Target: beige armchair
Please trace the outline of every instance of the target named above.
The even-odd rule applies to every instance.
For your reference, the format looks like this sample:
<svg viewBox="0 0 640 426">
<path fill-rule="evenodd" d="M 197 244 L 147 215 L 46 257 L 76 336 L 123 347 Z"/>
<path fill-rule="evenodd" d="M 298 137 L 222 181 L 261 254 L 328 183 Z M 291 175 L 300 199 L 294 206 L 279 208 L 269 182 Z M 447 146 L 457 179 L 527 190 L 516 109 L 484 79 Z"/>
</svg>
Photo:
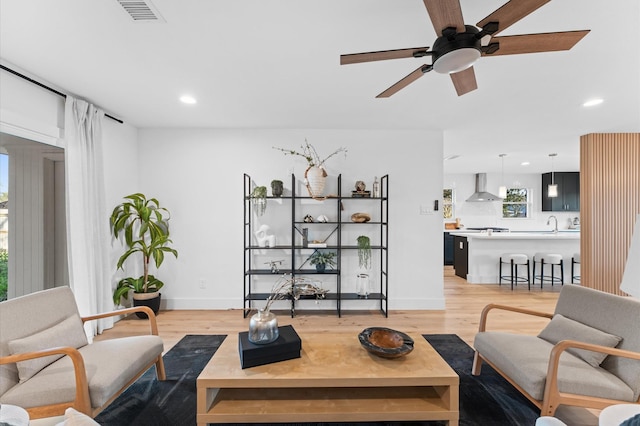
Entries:
<svg viewBox="0 0 640 426">
<path fill-rule="evenodd" d="M 73 293 L 68 287 L 60 287 L 31 294 L 0 303 L 0 404 L 11 404 L 25 408 L 32 419 L 63 415 L 66 408 L 71 407 L 90 416 L 94 417 L 147 370 L 155 364 L 158 380 L 165 380 L 165 373 L 162 359 L 163 343 L 158 334 L 156 319 L 151 309 L 144 307 L 130 308 L 87 317 L 80 317 Z M 87 321 L 112 316 L 129 314 L 134 312 L 144 312 L 149 316 L 150 334 L 102 340 L 88 344 L 83 325 Z"/>
<path fill-rule="evenodd" d="M 640 403 L 640 333 L 638 327 L 640 319 L 640 300 L 610 294 L 576 285 L 565 285 L 561 291 L 554 314 L 545 313 L 501 305 L 487 305 L 481 315 L 479 331 L 474 340 L 475 354 L 472 374 L 480 375 L 482 362 L 488 363 L 540 409 L 542 416 L 553 416 L 558 406 L 563 404 L 601 409 L 614 404 L 627 403 Z M 486 330 L 488 314 L 496 310 L 507 310 L 522 315 L 533 315 L 551 319 L 548 325 L 536 336 Z"/>
</svg>

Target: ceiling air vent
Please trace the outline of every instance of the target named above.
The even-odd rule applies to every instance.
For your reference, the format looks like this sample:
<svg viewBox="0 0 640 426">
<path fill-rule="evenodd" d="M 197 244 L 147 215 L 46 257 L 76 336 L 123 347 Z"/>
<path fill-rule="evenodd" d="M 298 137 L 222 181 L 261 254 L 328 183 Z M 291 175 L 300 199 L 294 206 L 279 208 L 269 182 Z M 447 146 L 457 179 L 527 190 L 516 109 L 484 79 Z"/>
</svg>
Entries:
<svg viewBox="0 0 640 426">
<path fill-rule="evenodd" d="M 165 22 L 156 7 L 152 4 L 150 0 L 117 0 L 118 2 L 135 22 L 151 22 L 156 21 Z"/>
</svg>

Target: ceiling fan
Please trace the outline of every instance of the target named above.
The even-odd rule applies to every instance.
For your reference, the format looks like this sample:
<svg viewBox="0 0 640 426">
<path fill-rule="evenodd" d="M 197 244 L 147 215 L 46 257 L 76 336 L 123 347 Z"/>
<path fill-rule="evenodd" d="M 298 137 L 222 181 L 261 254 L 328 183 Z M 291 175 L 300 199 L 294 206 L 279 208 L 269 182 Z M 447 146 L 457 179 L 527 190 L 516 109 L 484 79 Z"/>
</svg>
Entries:
<svg viewBox="0 0 640 426">
<path fill-rule="evenodd" d="M 465 25 L 459 0 L 423 0 L 438 37 L 432 47 L 422 47 L 341 55 L 340 65 L 403 58 L 432 56 L 432 63 L 422 65 L 375 97 L 382 98 L 390 97 L 428 72 L 433 71 L 450 75 L 457 93 L 459 97 L 478 88 L 473 65 L 481 56 L 494 56 L 552 51 L 569 50 L 591 30 L 555 32 L 496 37 L 496 35 L 551 0 L 510 0 L 475 25 Z"/>
</svg>

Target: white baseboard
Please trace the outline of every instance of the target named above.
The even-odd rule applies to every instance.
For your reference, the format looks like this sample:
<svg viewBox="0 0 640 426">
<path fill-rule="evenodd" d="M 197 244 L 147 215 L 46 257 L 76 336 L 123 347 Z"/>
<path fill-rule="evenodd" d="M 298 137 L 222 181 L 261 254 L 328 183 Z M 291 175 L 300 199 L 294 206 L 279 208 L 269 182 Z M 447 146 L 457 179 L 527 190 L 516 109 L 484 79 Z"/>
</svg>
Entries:
<svg viewBox="0 0 640 426">
<path fill-rule="evenodd" d="M 163 296 L 161 307 L 162 310 L 224 310 L 237 309 L 239 310 L 243 308 L 237 299 L 213 299 L 193 298 L 165 299 Z M 389 302 L 389 310 L 441 310 L 445 309 L 445 302 L 444 298 L 431 298 L 419 299 L 412 298 L 408 299 L 395 299 Z M 362 301 L 342 301 L 342 309 L 346 311 L 350 310 L 379 309 L 379 300 L 374 300 Z M 324 300 L 317 304 L 312 300 L 299 301 L 299 309 L 320 310 L 335 309 L 335 301 Z M 255 306 L 260 306 L 257 302 Z"/>
</svg>

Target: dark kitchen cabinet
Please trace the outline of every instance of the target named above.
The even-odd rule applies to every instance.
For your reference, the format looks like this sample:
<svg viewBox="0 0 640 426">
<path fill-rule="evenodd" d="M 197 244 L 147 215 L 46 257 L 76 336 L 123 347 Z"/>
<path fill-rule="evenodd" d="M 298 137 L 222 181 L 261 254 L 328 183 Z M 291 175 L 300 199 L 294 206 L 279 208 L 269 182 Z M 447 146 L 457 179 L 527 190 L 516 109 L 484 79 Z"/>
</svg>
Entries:
<svg viewBox="0 0 640 426">
<path fill-rule="evenodd" d="M 547 173 L 542 174 L 542 211 L 563 211 L 580 212 L 580 172 L 554 172 L 554 180 L 558 187 L 558 196 L 551 198 L 547 196 L 547 187 L 552 183 L 552 173 Z"/>
<path fill-rule="evenodd" d="M 454 265 L 454 236 L 449 232 L 444 232 L 444 265 Z"/>
<path fill-rule="evenodd" d="M 455 275 L 456 275 L 462 278 L 467 279 L 468 269 L 468 242 L 466 237 L 458 236 L 454 236 L 454 263 Z"/>
</svg>

